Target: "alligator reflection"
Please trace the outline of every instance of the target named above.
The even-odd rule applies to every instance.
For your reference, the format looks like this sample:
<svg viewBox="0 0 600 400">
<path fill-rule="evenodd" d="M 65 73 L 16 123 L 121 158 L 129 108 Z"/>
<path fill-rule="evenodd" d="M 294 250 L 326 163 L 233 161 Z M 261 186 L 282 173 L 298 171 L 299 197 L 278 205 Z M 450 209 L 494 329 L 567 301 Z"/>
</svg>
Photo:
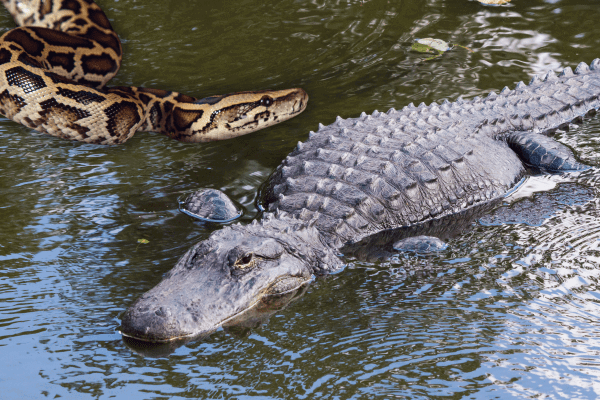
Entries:
<svg viewBox="0 0 600 400">
<path fill-rule="evenodd" d="M 279 295 L 275 295 L 265 296 L 251 308 L 233 317 L 222 325 L 223 330 L 235 337 L 240 338 L 244 338 L 250 335 L 253 329 L 259 329 L 263 324 L 267 324 L 270 317 L 277 312 L 284 309 L 290 304 L 303 296 L 308 288 L 308 283 L 295 290 Z M 182 339 L 177 339 L 164 343 L 154 343 L 138 340 L 123 335 L 123 340 L 126 345 L 137 354 L 147 357 L 157 358 L 168 356 L 181 346 L 193 341 L 203 340 L 208 338 L 215 332 L 213 331 L 194 337 L 189 337 Z"/>
</svg>

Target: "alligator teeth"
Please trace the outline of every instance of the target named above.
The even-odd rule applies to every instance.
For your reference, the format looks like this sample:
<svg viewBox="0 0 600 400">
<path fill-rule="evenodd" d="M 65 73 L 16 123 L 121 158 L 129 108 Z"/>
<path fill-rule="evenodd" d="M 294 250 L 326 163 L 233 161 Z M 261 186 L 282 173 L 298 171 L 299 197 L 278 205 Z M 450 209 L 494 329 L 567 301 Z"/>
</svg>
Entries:
<svg viewBox="0 0 600 400">
<path fill-rule="evenodd" d="M 559 75 L 559 77 L 569 77 L 573 76 L 573 72 L 571 68 L 569 67 L 567 67 L 563 69 L 563 70 Z"/>
<path fill-rule="evenodd" d="M 364 120 L 368 117 L 367 116 L 366 112 L 362 112 L 360 115 L 360 117 L 363 121 Z"/>
<path fill-rule="evenodd" d="M 580 62 L 577 67 L 575 71 L 575 74 L 581 75 L 589 72 L 589 68 L 587 64 L 584 62 Z"/>
<path fill-rule="evenodd" d="M 493 99 L 497 97 L 497 94 L 493 91 L 492 91 L 488 94 L 487 98 L 489 99 Z"/>
<path fill-rule="evenodd" d="M 418 108 L 423 109 L 421 108 L 425 108 L 427 107 L 425 103 L 423 102 L 421 102 L 418 107 Z"/>
<path fill-rule="evenodd" d="M 395 108 L 390 108 L 387 113 L 389 115 L 390 115 L 396 111 Z"/>
<path fill-rule="evenodd" d="M 318 131 L 320 131 L 326 127 L 321 123 L 319 123 L 318 127 Z"/>
<path fill-rule="evenodd" d="M 522 90 L 526 88 L 526 85 L 521 81 L 519 81 L 516 86 L 515 89 L 516 90 Z"/>
<path fill-rule="evenodd" d="M 310 131 L 309 134 L 309 139 L 314 137 L 316 134 L 314 131 Z"/>
<path fill-rule="evenodd" d="M 455 104 L 459 105 L 464 103 L 464 100 L 462 96 L 463 95 L 459 96 L 458 97 L 455 102 L 454 104 Z"/>
<path fill-rule="evenodd" d="M 380 112 L 378 110 L 374 110 L 372 114 L 373 117 L 378 117 L 380 116 Z"/>
<path fill-rule="evenodd" d="M 558 80 L 558 79 L 555 73 L 552 70 L 548 72 L 544 78 L 544 81 L 548 82 L 549 81 L 554 81 Z"/>
<path fill-rule="evenodd" d="M 591 70 L 596 70 L 600 69 L 600 59 L 596 58 L 591 62 L 590 67 Z"/>
<path fill-rule="evenodd" d="M 297 150 L 300 151 L 301 151 L 304 146 L 302 142 L 299 141 L 297 145 Z"/>
<path fill-rule="evenodd" d="M 503 95 L 507 95 L 512 91 L 506 86 L 505 86 L 500 93 Z"/>
<path fill-rule="evenodd" d="M 336 122 L 338 125 L 342 125 L 341 124 L 343 120 L 344 119 L 340 116 L 337 116 L 336 118 Z"/>
</svg>

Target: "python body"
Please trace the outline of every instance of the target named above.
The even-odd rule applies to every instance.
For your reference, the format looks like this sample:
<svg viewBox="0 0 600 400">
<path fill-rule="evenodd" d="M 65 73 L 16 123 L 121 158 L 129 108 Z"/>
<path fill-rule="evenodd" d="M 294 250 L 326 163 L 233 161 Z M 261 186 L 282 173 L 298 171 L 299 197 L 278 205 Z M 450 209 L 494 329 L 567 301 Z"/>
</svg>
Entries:
<svg viewBox="0 0 600 400">
<path fill-rule="evenodd" d="M 134 87 L 104 87 L 118 71 L 122 57 L 121 43 L 104 13 L 93 1 L 85 0 L 1 0 L 19 26 L 0 37 L 0 113 L 14 121 L 41 132 L 62 138 L 97 144 L 120 144 L 132 137 L 136 131 L 159 132 L 183 142 L 202 142 L 226 139 L 243 135 L 289 119 L 305 109 L 309 97 L 301 88 L 273 91 L 243 92 L 199 99 L 171 91 Z"/>
</svg>

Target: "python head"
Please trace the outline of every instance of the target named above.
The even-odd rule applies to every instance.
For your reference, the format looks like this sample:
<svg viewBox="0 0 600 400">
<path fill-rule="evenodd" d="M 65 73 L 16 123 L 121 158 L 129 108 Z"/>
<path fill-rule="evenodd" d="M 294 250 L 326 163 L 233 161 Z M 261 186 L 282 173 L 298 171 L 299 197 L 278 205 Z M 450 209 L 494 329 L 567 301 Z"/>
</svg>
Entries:
<svg viewBox="0 0 600 400">
<path fill-rule="evenodd" d="M 224 95 L 213 96 L 197 100 L 192 103 L 179 103 L 172 113 L 176 135 L 175 139 L 186 142 L 204 142 L 228 139 L 244 135 L 265 128 L 290 119 L 305 110 L 308 100 L 308 95 L 303 89 L 296 88 L 283 90 L 270 90 L 251 92 L 241 92 Z"/>
<path fill-rule="evenodd" d="M 231 226 L 215 232 L 206 240 L 197 244 L 185 254 L 159 284 L 141 297 L 124 313 L 120 330 L 124 336 L 148 342 L 166 342 L 174 340 L 204 336 L 233 320 L 239 320 L 242 315 L 270 297 L 285 295 L 298 290 L 311 281 L 314 275 L 325 263 L 337 265 L 340 261 L 322 247 L 314 228 L 278 229 L 278 221 L 266 220 L 244 226 L 239 225 Z"/>
</svg>

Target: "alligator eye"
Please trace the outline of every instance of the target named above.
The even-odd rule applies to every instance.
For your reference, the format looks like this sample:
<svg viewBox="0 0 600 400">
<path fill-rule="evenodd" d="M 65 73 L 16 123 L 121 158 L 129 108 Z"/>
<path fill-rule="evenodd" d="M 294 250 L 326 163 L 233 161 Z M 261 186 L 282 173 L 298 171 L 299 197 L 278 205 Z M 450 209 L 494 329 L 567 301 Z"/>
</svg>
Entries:
<svg viewBox="0 0 600 400">
<path fill-rule="evenodd" d="M 234 266 L 239 269 L 248 269 L 254 267 L 258 259 L 254 258 L 254 253 L 250 253 L 245 255 L 239 259 L 235 262 Z"/>
<path fill-rule="evenodd" d="M 259 100 L 260 105 L 267 107 L 272 105 L 273 104 L 273 100 L 271 97 L 267 96 L 263 96 L 260 101 Z"/>
</svg>

